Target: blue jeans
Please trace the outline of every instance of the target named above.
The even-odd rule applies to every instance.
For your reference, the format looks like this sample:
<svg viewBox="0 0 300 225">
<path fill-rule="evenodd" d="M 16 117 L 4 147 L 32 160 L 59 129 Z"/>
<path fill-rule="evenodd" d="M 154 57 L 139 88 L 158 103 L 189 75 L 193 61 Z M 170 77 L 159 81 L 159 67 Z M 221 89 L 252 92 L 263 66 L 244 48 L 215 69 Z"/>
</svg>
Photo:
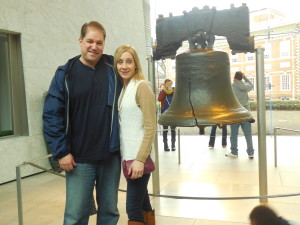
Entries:
<svg viewBox="0 0 300 225">
<path fill-rule="evenodd" d="M 97 225 L 116 225 L 119 218 L 119 212 L 117 206 L 119 182 L 120 180 L 120 172 L 121 166 L 120 159 L 120 155 L 116 153 L 111 159 L 104 160 L 97 164 L 83 163 L 76 163 L 76 166 L 74 170 L 70 172 L 66 172 L 66 203 L 64 219 L 64 225 L 87 225 L 89 220 L 90 205 L 93 195 L 94 186 L 96 191 L 96 199 L 98 206 L 97 221 Z"/>
<path fill-rule="evenodd" d="M 214 147 L 216 135 L 216 132 L 217 126 L 212 126 L 210 136 L 209 145 L 213 146 Z M 227 126 L 225 125 L 221 127 L 222 131 L 222 146 L 227 146 Z"/>
<path fill-rule="evenodd" d="M 252 134 L 251 123 L 247 122 L 243 122 L 243 123 L 234 124 L 230 125 L 231 129 L 231 134 L 230 138 L 231 144 L 231 153 L 235 155 L 238 155 L 238 135 L 239 127 L 241 126 L 243 132 L 246 140 L 247 146 L 247 151 L 248 155 L 253 155 L 254 153 L 252 138 Z"/>
<path fill-rule="evenodd" d="M 150 176 L 150 174 L 144 174 L 141 178 L 135 179 L 126 179 L 127 181 L 127 186 L 126 207 L 126 213 L 127 211 L 129 221 L 132 221 L 144 223 L 144 218 L 142 210 L 148 212 L 152 210 L 148 193 L 148 191 L 147 187 Z"/>
</svg>

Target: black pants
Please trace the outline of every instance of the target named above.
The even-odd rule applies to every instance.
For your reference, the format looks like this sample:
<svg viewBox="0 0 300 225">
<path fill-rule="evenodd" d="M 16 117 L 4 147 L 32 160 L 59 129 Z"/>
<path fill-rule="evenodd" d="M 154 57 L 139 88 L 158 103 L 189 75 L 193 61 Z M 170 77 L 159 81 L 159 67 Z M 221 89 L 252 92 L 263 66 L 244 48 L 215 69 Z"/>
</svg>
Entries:
<svg viewBox="0 0 300 225">
<path fill-rule="evenodd" d="M 163 125 L 163 140 L 165 147 L 168 147 L 168 128 L 170 127 L 166 126 Z M 175 147 L 176 137 L 176 132 L 175 128 L 177 127 L 173 126 L 170 126 L 171 130 L 171 138 L 172 148 Z"/>
<path fill-rule="evenodd" d="M 152 211 L 152 209 L 149 198 L 148 191 L 147 187 L 150 176 L 150 174 L 144 174 L 141 178 L 135 179 L 126 179 L 127 181 L 127 186 L 126 207 L 126 213 L 127 211 L 129 221 L 132 221 L 144 223 L 144 218 L 142 210 L 147 212 Z"/>
<path fill-rule="evenodd" d="M 216 132 L 217 126 L 212 126 L 212 127 L 210 135 L 209 145 L 214 147 L 216 135 Z M 222 146 L 227 146 L 227 126 L 225 125 L 226 126 L 222 126 Z"/>
</svg>

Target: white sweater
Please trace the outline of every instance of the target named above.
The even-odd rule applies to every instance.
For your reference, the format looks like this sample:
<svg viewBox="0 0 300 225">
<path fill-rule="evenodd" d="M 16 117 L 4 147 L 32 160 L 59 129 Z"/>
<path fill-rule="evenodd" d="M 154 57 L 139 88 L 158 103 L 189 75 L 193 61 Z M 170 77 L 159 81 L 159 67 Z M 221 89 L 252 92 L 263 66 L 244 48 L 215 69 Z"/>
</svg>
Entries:
<svg viewBox="0 0 300 225">
<path fill-rule="evenodd" d="M 136 101 L 136 95 L 137 89 L 140 83 L 146 81 L 142 80 L 136 82 L 134 79 L 131 79 L 125 90 L 123 87 L 119 100 L 119 111 L 120 133 L 120 144 L 121 154 L 122 160 L 131 160 L 136 158 L 138 152 L 144 137 L 144 126 L 143 115 L 141 109 L 137 106 Z"/>
</svg>

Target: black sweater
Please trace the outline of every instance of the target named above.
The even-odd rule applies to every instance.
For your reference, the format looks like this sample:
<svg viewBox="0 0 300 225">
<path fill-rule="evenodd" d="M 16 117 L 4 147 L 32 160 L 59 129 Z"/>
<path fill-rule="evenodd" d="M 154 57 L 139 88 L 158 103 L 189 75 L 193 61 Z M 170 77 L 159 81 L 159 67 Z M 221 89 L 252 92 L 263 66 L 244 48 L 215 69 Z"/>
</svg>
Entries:
<svg viewBox="0 0 300 225">
<path fill-rule="evenodd" d="M 72 137 L 71 144 L 71 154 L 73 155 L 76 162 L 89 163 L 97 162 L 97 161 L 109 158 L 111 154 L 109 151 L 109 142 L 112 107 L 107 105 L 108 93 L 108 75 L 106 71 L 106 65 L 100 60 L 95 67 L 95 69 L 85 65 L 78 59 L 74 64 L 70 72 L 68 77 L 70 100 L 70 115 L 71 137 Z"/>
</svg>

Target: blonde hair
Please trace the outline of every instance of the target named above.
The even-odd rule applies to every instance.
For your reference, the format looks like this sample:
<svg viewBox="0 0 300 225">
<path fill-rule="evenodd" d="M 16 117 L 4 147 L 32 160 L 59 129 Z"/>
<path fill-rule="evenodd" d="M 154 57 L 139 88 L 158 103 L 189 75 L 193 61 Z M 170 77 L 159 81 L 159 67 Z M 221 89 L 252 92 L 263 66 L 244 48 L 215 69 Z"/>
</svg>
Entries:
<svg viewBox="0 0 300 225">
<path fill-rule="evenodd" d="M 136 67 L 135 73 L 132 78 L 137 81 L 140 80 L 146 80 L 144 75 L 142 69 L 139 58 L 136 51 L 133 46 L 127 45 L 120 45 L 116 50 L 114 54 L 114 67 L 115 71 L 119 71 L 117 69 L 117 63 L 118 61 L 121 57 L 124 52 L 129 52 L 132 56 L 135 63 Z"/>
</svg>

